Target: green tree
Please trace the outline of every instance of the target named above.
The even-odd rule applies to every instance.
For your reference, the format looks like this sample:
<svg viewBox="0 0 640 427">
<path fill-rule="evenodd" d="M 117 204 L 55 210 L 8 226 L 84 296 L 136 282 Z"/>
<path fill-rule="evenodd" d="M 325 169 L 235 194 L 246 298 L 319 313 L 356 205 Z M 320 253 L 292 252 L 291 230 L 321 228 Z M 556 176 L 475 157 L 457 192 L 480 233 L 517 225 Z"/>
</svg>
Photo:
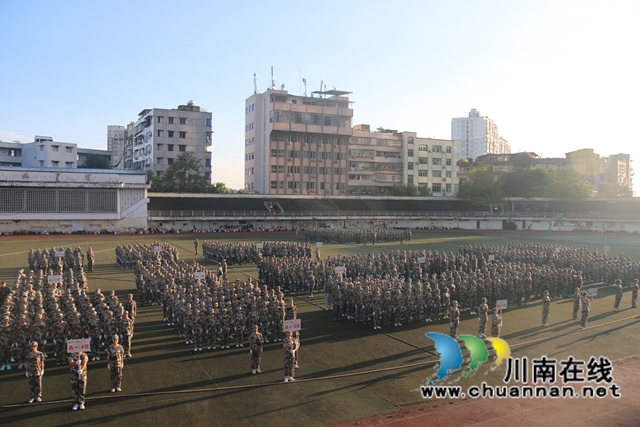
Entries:
<svg viewBox="0 0 640 427">
<path fill-rule="evenodd" d="M 406 197 L 414 197 L 418 195 L 418 188 L 413 184 L 401 185 L 403 184 L 395 184 L 391 189 L 391 195 L 399 197 L 405 196 Z"/>
<path fill-rule="evenodd" d="M 431 188 L 426 184 L 422 184 L 424 185 L 419 185 L 419 192 L 420 196 L 425 197 L 433 196 L 432 195 L 433 193 Z"/>
<path fill-rule="evenodd" d="M 209 191 L 210 193 L 219 194 L 225 194 L 229 193 L 229 190 L 224 182 L 218 182 L 213 184 L 209 187 Z"/>
<path fill-rule="evenodd" d="M 82 165 L 78 165 L 78 168 L 103 169 L 111 169 L 111 164 L 106 156 L 99 155 L 92 153 L 87 153 L 84 161 Z"/>
<path fill-rule="evenodd" d="M 550 181 L 550 175 L 547 169 L 539 168 L 532 168 L 516 167 L 513 172 L 507 173 L 503 175 L 499 178 L 498 183 L 504 197 L 522 197 L 526 198 L 539 197 L 543 196 Z"/>
<path fill-rule="evenodd" d="M 207 181 L 202 172 L 201 162 L 193 152 L 182 152 L 167 169 L 163 176 L 155 178 L 152 185 L 152 190 L 158 192 L 193 193 L 207 193 Z"/>
<path fill-rule="evenodd" d="M 633 197 L 633 192 L 632 188 L 616 183 L 612 183 L 605 186 L 603 190 L 598 193 L 598 197 L 616 198 L 619 197 Z"/>
<path fill-rule="evenodd" d="M 486 206 L 502 201 L 502 195 L 500 186 L 491 173 L 486 167 L 471 169 L 466 178 L 461 178 L 459 188 L 458 197 L 464 199 L 471 201 L 474 205 L 481 206 Z"/>
<path fill-rule="evenodd" d="M 156 180 L 156 176 L 152 170 L 151 169 L 147 169 L 146 172 L 146 182 L 147 184 L 151 184 L 153 190 L 153 184 Z"/>
<path fill-rule="evenodd" d="M 592 184 L 576 169 L 571 167 L 558 167 L 560 168 L 551 169 L 549 174 L 550 180 L 544 191 L 543 197 L 562 199 L 579 199 L 592 197 L 594 192 Z"/>
</svg>

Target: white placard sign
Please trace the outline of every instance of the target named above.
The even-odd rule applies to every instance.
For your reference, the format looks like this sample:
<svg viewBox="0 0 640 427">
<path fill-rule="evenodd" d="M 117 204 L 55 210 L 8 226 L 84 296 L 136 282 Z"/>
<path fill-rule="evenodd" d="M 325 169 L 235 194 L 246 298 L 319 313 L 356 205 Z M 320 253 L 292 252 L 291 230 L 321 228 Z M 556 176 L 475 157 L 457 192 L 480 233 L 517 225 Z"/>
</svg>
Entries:
<svg viewBox="0 0 640 427">
<path fill-rule="evenodd" d="M 263 243 L 257 243 L 256 246 L 257 249 L 262 250 L 263 248 Z"/>
<path fill-rule="evenodd" d="M 561 248 L 557 247 L 555 249 L 555 253 L 558 254 L 561 252 Z"/>
<path fill-rule="evenodd" d="M 160 246 L 154 246 L 154 252 L 157 253 L 161 252 L 162 251 L 162 247 Z"/>
<path fill-rule="evenodd" d="M 610 251 L 610 246 L 605 246 L 605 250 L 606 252 Z"/>
<path fill-rule="evenodd" d="M 58 257 L 63 257 L 65 256 L 65 252 L 63 251 L 55 251 L 55 256 Z"/>
<path fill-rule="evenodd" d="M 90 338 L 84 338 L 86 339 L 68 340 L 67 343 L 67 353 L 70 353 L 90 351 Z"/>
<path fill-rule="evenodd" d="M 588 295 L 589 297 L 593 297 L 597 296 L 597 293 L 598 289 L 596 288 L 591 288 L 589 289 L 588 290 Z"/>
<path fill-rule="evenodd" d="M 426 263 L 426 257 L 422 256 L 417 258 L 417 262 L 420 264 L 422 264 Z"/>
<path fill-rule="evenodd" d="M 205 279 L 206 275 L 206 273 L 202 271 L 198 271 L 194 273 L 194 278 L 197 279 L 201 280 Z"/>
<path fill-rule="evenodd" d="M 283 323 L 283 330 L 284 332 L 291 331 L 297 331 L 301 330 L 301 319 L 294 319 L 292 320 L 285 320 Z"/>
<path fill-rule="evenodd" d="M 61 283 L 61 275 L 52 275 L 47 277 L 47 282 L 48 284 L 57 283 Z"/>
<path fill-rule="evenodd" d="M 498 310 L 502 310 L 507 309 L 508 305 L 508 300 L 498 300 L 496 303 L 496 307 Z"/>
<path fill-rule="evenodd" d="M 490 261 L 494 261 L 495 259 L 495 255 L 488 255 L 488 260 Z"/>
<path fill-rule="evenodd" d="M 323 246 L 323 242 L 316 242 L 316 247 L 321 247 Z"/>
<path fill-rule="evenodd" d="M 346 273 L 346 269 L 343 265 L 342 267 L 335 267 L 335 270 L 334 270 L 336 274 L 342 274 Z"/>
</svg>

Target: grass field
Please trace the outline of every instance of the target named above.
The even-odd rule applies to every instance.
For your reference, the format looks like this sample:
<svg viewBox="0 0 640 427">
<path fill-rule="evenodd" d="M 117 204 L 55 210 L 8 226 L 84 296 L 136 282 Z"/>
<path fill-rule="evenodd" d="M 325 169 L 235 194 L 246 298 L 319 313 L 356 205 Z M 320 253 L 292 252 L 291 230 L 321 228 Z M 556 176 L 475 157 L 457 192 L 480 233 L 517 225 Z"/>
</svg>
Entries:
<svg viewBox="0 0 640 427">
<path fill-rule="evenodd" d="M 248 349 L 243 348 L 192 353 L 163 322 L 159 306 L 139 308 L 132 358 L 125 362 L 122 394 L 109 394 L 109 378 L 105 362 L 90 362 L 88 370 L 87 407 L 85 411 L 71 412 L 68 368 L 58 367 L 49 357 L 43 383 L 43 404 L 27 405 L 28 387 L 23 371 L 0 372 L 0 426 L 140 425 L 145 426 L 217 425 L 228 426 L 278 426 L 296 423 L 309 427 L 327 425 L 395 411 L 426 402 L 417 390 L 433 372 L 438 355 L 426 332 L 435 331 L 449 334 L 446 323 L 414 324 L 378 331 L 348 322 L 334 322 L 324 308 L 324 296 L 294 298 L 302 321 L 300 360 L 295 383 L 283 384 L 281 344 L 266 344 L 262 362 L 264 374 L 251 376 Z M 587 330 L 579 331 L 577 322 L 571 320 L 571 301 L 563 300 L 551 303 L 550 328 L 540 328 L 541 305 L 536 299 L 531 306 L 505 311 L 502 336 L 510 345 L 514 356 L 566 358 L 570 355 L 583 360 L 602 355 L 612 360 L 640 353 L 635 337 L 640 333 L 640 312 L 630 309 L 630 293 L 624 292 L 620 313 L 613 313 L 613 291 L 609 288 L 600 288 Z M 303 240 L 293 233 L 246 233 L 241 234 L 189 235 L 180 234 L 148 235 L 8 236 L 0 237 L 0 279 L 12 283 L 18 268 L 26 268 L 28 248 L 91 246 L 96 254 L 95 272 L 88 275 L 90 289 L 115 290 L 120 297 L 135 289 L 132 273 L 115 266 L 115 245 L 166 241 L 178 247 L 181 259 L 194 259 L 208 267 L 214 267 L 201 257 L 193 254 L 193 239 L 255 242 L 265 240 Z M 516 241 L 557 242 L 566 246 L 611 247 L 611 253 L 639 259 L 640 247 L 633 235 L 595 234 L 561 234 L 502 232 L 425 231 L 415 233 L 412 241 L 402 246 L 384 244 L 374 246 L 324 245 L 321 256 L 388 251 L 393 248 L 457 251 L 459 244 L 488 243 L 498 245 Z M 500 382 L 506 371 L 500 368 L 492 372 L 488 362 L 473 376 L 460 379 L 460 385 Z M 477 317 L 464 313 L 460 327 L 460 333 L 477 335 Z M 230 266 L 230 280 L 257 276 L 255 268 Z"/>
</svg>

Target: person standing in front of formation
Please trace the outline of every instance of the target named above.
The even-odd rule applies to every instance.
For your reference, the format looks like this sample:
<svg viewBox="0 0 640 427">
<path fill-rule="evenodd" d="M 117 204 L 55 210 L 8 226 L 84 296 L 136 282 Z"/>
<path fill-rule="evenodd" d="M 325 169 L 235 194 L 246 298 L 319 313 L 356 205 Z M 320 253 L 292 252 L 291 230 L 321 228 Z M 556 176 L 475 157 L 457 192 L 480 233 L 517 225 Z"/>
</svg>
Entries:
<svg viewBox="0 0 640 427">
<path fill-rule="evenodd" d="M 451 307 L 449 311 L 450 331 L 450 336 L 455 339 L 458 335 L 458 331 L 460 316 L 460 311 L 458 307 L 458 302 L 454 300 Z"/>
<path fill-rule="evenodd" d="M 284 356 L 284 382 L 295 381 L 294 376 L 295 371 L 293 357 L 295 350 L 295 342 L 292 337 L 292 331 L 286 331 L 286 336 L 283 342 Z"/>
<path fill-rule="evenodd" d="M 34 341 L 30 344 L 31 352 L 26 357 L 26 377 L 28 378 L 29 388 L 29 399 L 28 403 L 33 403 L 34 401 L 41 402 L 42 398 L 42 377 L 44 373 L 44 354 L 38 351 L 38 343 Z"/>
<path fill-rule="evenodd" d="M 481 304 L 478 307 L 478 317 L 479 321 L 478 338 L 487 338 L 486 333 L 486 326 L 488 315 L 488 311 L 487 298 L 483 296 Z"/>
<path fill-rule="evenodd" d="M 197 238 L 194 241 L 194 249 L 195 255 L 198 255 L 198 248 L 199 242 Z"/>
<path fill-rule="evenodd" d="M 85 400 L 87 376 L 86 370 L 88 361 L 88 356 L 83 352 L 76 352 L 69 357 L 70 373 L 70 381 L 72 389 L 72 395 L 74 403 L 72 410 L 75 411 L 79 409 L 84 411 L 85 407 Z"/>
<path fill-rule="evenodd" d="M 614 311 L 616 312 L 620 311 L 619 309 L 619 305 L 623 294 L 622 281 L 621 279 L 617 279 L 614 286 L 616 291 L 615 296 L 614 307 Z"/>
<path fill-rule="evenodd" d="M 121 385 L 125 352 L 123 347 L 118 343 L 119 339 L 118 335 L 112 335 L 112 343 L 107 350 L 107 363 L 110 374 L 111 388 L 111 393 L 120 392 L 121 390 Z"/>
<path fill-rule="evenodd" d="M 491 336 L 494 337 L 499 337 L 500 335 L 501 328 L 503 324 L 501 315 L 499 315 L 499 312 L 497 308 L 494 308 L 493 312 L 491 328 Z"/>
<path fill-rule="evenodd" d="M 549 327 L 548 320 L 551 300 L 549 296 L 549 291 L 545 290 L 543 294 L 542 303 L 542 323 L 543 327 Z"/>
<path fill-rule="evenodd" d="M 13 332 L 12 328 L 10 324 L 10 316 L 4 316 L 0 325 L 0 361 L 2 364 L 0 371 L 8 370 L 12 369 L 10 365 L 11 361 L 12 343 L 12 336 Z"/>
<path fill-rule="evenodd" d="M 587 319 L 590 311 L 592 310 L 591 305 L 591 301 L 588 296 L 587 292 L 583 292 L 582 295 L 582 302 L 581 325 L 581 329 L 586 329 Z"/>
<path fill-rule="evenodd" d="M 293 335 L 293 337 L 295 345 L 295 352 L 294 350 L 293 358 L 294 368 L 297 369 L 299 368 L 298 364 L 298 360 L 300 344 L 300 336 L 299 331 L 295 331 Z"/>
<path fill-rule="evenodd" d="M 575 290 L 573 297 L 573 320 L 578 320 L 578 310 L 579 310 L 582 299 L 581 293 L 580 292 L 580 288 L 576 287 Z"/>
<path fill-rule="evenodd" d="M 631 308 L 637 308 L 637 302 L 640 285 L 639 286 L 639 281 L 638 279 L 634 279 L 633 283 L 631 286 L 632 293 L 631 300 Z"/>
<path fill-rule="evenodd" d="M 251 364 L 252 374 L 260 373 L 262 372 L 260 369 L 261 356 L 263 349 L 263 336 L 258 330 L 258 325 L 253 325 L 251 333 L 249 337 L 249 341 L 251 360 Z"/>
</svg>

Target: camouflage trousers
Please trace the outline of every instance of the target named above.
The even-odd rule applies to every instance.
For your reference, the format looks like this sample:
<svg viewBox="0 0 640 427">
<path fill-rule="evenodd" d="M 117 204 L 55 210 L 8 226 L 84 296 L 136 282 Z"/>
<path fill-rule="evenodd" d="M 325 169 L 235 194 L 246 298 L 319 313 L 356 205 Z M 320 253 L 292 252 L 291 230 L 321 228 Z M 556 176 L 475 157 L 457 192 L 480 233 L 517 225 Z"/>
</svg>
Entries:
<svg viewBox="0 0 640 427">
<path fill-rule="evenodd" d="M 291 351 L 287 350 L 284 354 L 284 377 L 293 377 L 294 375 L 294 370 L 295 372 L 294 366 L 293 355 Z"/>
<path fill-rule="evenodd" d="M 459 323 L 459 319 L 455 318 L 451 323 L 450 321 L 450 336 L 453 338 L 457 338 L 458 334 Z"/>
<path fill-rule="evenodd" d="M 110 376 L 111 388 L 121 388 L 121 384 L 123 372 L 123 370 L 122 366 L 112 364 L 110 367 Z"/>
<path fill-rule="evenodd" d="M 614 305 L 614 309 L 617 310 L 619 309 L 619 305 L 621 300 L 621 295 L 616 295 L 615 298 Z"/>
<path fill-rule="evenodd" d="M 258 347 L 251 349 L 251 369 L 254 370 L 259 370 L 261 361 L 262 349 Z"/>
<path fill-rule="evenodd" d="M 74 403 L 81 404 L 85 404 L 86 384 L 86 377 L 80 378 L 71 380 L 72 395 Z"/>
<path fill-rule="evenodd" d="M 637 292 L 633 292 L 631 298 L 631 307 L 633 308 L 637 308 L 637 304 L 638 294 Z"/>
<path fill-rule="evenodd" d="M 589 312 L 588 309 L 583 309 L 581 315 L 581 327 L 586 328 L 587 321 Z"/>
<path fill-rule="evenodd" d="M 479 322 L 478 335 L 482 335 L 486 334 L 486 324 L 487 320 L 486 316 L 480 316 L 479 318 Z"/>
<path fill-rule="evenodd" d="M 549 311 L 549 309 L 544 309 L 543 307 L 542 316 L 542 324 L 544 325 L 548 323 Z"/>
<path fill-rule="evenodd" d="M 29 395 L 30 399 L 34 399 L 42 396 L 42 376 L 30 375 L 28 380 L 29 388 Z"/>
<path fill-rule="evenodd" d="M 494 337 L 499 337 L 500 335 L 500 327 L 497 325 L 493 325 L 492 323 L 491 330 L 491 336 Z"/>
<path fill-rule="evenodd" d="M 574 304 L 573 307 L 573 318 L 575 321 L 578 317 L 578 312 L 580 305 L 578 304 Z"/>
</svg>

